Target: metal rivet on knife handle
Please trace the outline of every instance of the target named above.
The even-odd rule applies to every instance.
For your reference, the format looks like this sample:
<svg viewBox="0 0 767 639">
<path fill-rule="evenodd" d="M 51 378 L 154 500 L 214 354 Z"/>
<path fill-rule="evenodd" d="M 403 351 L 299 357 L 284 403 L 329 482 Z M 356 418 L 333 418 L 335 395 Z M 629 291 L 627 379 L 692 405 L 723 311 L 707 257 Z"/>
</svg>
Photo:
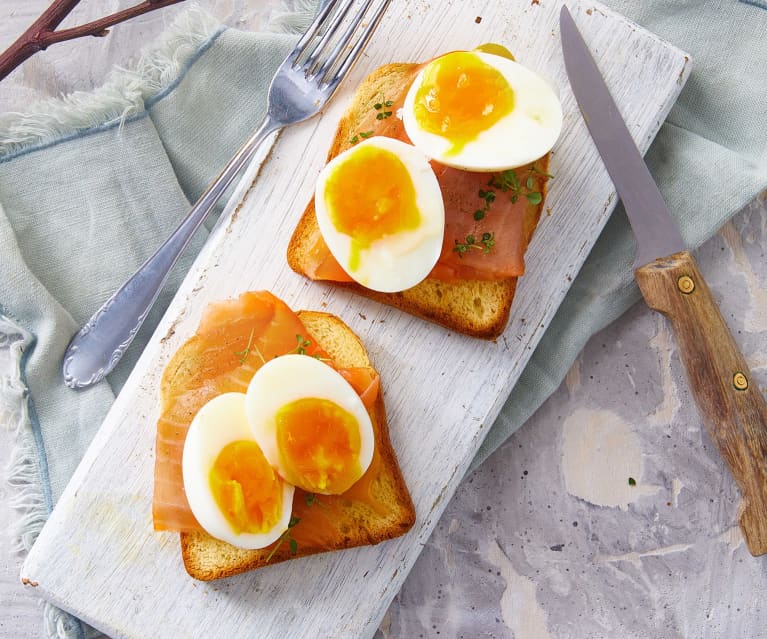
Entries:
<svg viewBox="0 0 767 639">
<path fill-rule="evenodd" d="M 687 275 L 682 275 L 677 281 L 677 285 L 679 289 L 682 293 L 687 295 L 692 293 L 695 289 L 695 284 L 693 279 Z"/>
<path fill-rule="evenodd" d="M 745 390 L 749 388 L 748 380 L 745 374 L 741 372 L 736 372 L 733 377 L 733 383 L 734 387 L 738 390 Z"/>
</svg>

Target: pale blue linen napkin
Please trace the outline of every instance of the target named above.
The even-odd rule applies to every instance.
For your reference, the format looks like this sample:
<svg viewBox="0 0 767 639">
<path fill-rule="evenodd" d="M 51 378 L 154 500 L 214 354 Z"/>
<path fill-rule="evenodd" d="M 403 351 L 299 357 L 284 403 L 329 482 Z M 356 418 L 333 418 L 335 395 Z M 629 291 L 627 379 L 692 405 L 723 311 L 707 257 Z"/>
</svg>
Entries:
<svg viewBox="0 0 767 639">
<path fill-rule="evenodd" d="M 228 31 L 195 10 L 177 23 L 135 71 L 119 73 L 103 90 L 59 103 L 44 103 L 28 116 L 0 116 L 0 311 L 0 348 L 19 356 L 21 371 L 0 377 L 0 414 L 16 421 L 21 442 L 12 477 L 26 509 L 19 531 L 20 546 L 28 546 L 60 494 L 196 251 L 188 251 L 128 356 L 106 381 L 81 394 L 64 388 L 60 375 L 61 354 L 73 332 L 152 251 L 262 117 L 268 81 L 294 40 L 292 36 Z M 650 1 L 608 0 L 607 4 L 693 55 L 693 74 L 647 157 L 649 164 L 691 247 L 699 245 L 767 184 L 767 83 L 766 10 L 742 2 Z M 558 385 L 588 337 L 623 313 L 639 296 L 630 270 L 634 240 L 619 206 L 605 230 L 490 433 L 475 463 L 480 462 L 522 424 Z M 77 621 L 48 609 L 48 622 L 51 635 L 76 638 L 86 632 Z"/>
</svg>

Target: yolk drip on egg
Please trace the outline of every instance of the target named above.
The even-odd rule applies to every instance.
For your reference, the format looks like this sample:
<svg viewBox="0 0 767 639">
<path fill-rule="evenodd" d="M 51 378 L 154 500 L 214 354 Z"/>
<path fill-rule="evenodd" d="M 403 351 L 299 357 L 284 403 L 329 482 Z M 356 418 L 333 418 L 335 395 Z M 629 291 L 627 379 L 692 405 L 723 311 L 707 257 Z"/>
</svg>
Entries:
<svg viewBox="0 0 767 639">
<path fill-rule="evenodd" d="M 266 459 L 259 446 L 253 441 L 242 440 L 233 442 L 224 447 L 216 458 L 209 477 L 211 490 L 219 507 L 235 533 L 262 533 L 271 529 L 281 518 L 283 494 L 282 482 Z"/>
<path fill-rule="evenodd" d="M 474 51 L 478 51 L 488 53 L 509 59 L 510 60 L 515 61 L 514 55 L 504 46 L 498 43 L 488 42 L 475 47 Z"/>
<path fill-rule="evenodd" d="M 361 146 L 334 170 L 327 180 L 325 199 L 332 223 L 339 232 L 351 237 L 351 253 L 348 266 L 354 272 L 360 267 L 360 252 L 376 241 L 391 235 L 418 228 L 421 223 L 421 216 L 416 204 L 416 190 L 411 176 L 403 162 L 391 151 L 373 146 Z"/>
<path fill-rule="evenodd" d="M 275 416 L 278 449 L 286 470 L 286 480 L 305 490 L 327 494 L 340 494 L 349 488 L 361 475 L 359 457 L 361 442 L 357 420 L 353 415 L 333 401 L 319 398 L 303 398 L 289 403 L 282 407 Z"/>
<path fill-rule="evenodd" d="M 471 52 L 452 52 L 435 61 L 427 68 L 415 99 L 415 117 L 420 127 L 429 132 L 447 139 L 451 143 L 450 154 L 459 153 L 463 147 L 512 111 L 514 107 L 514 93 L 506 78 L 496 69 Z"/>
</svg>

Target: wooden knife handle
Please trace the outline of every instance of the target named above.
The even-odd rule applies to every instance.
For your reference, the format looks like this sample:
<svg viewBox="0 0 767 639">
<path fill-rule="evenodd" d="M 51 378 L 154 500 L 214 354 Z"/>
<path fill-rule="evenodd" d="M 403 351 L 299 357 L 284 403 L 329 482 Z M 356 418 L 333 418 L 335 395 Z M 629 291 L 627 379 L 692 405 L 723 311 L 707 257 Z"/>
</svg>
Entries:
<svg viewBox="0 0 767 639">
<path fill-rule="evenodd" d="M 695 261 L 688 251 L 684 251 L 655 261 L 637 269 L 635 275 L 641 291 L 649 306 L 665 315 L 671 323 L 691 388 L 703 420 L 711 437 L 730 469 L 742 493 L 739 522 L 749 550 L 755 556 L 767 553 L 767 404 L 749 370 Z"/>
</svg>

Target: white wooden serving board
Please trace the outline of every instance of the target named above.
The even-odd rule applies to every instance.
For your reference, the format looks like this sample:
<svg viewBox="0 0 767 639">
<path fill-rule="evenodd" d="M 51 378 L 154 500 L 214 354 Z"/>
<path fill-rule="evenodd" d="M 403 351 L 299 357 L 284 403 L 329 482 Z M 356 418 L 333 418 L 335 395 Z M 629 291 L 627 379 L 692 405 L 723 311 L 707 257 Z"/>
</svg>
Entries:
<svg viewBox="0 0 767 639">
<path fill-rule="evenodd" d="M 231 205 L 193 268 L 54 511 L 24 565 L 22 576 L 46 598 L 114 637 L 266 637 L 283 639 L 311 637 L 371 637 L 423 546 L 616 203 L 615 193 L 575 105 L 564 71 L 558 32 L 559 1 L 394 0 L 365 55 L 323 116 L 283 132 L 254 185 L 236 208 Z M 205 304 L 249 289 L 270 289 L 296 309 L 321 309 L 339 315 L 361 336 L 382 378 L 392 440 L 416 506 L 417 523 L 409 535 L 375 546 L 313 556 L 207 584 L 190 579 L 182 566 L 177 534 L 153 533 L 151 517 L 155 430 L 161 372 L 175 349 L 193 333 Z M 565 113 L 563 133 L 555 148 L 548 207 L 527 253 L 527 274 L 522 278 L 505 334 L 494 343 L 464 337 L 330 286 L 309 282 L 290 271 L 284 260 L 286 244 L 312 192 L 338 120 L 356 83 L 376 66 L 393 61 L 419 61 L 452 49 L 471 48 L 488 40 L 505 44 L 517 58 L 558 85 Z M 642 151 L 647 149 L 691 70 L 686 54 L 597 4 L 573 2 L 571 8 Z"/>
</svg>

